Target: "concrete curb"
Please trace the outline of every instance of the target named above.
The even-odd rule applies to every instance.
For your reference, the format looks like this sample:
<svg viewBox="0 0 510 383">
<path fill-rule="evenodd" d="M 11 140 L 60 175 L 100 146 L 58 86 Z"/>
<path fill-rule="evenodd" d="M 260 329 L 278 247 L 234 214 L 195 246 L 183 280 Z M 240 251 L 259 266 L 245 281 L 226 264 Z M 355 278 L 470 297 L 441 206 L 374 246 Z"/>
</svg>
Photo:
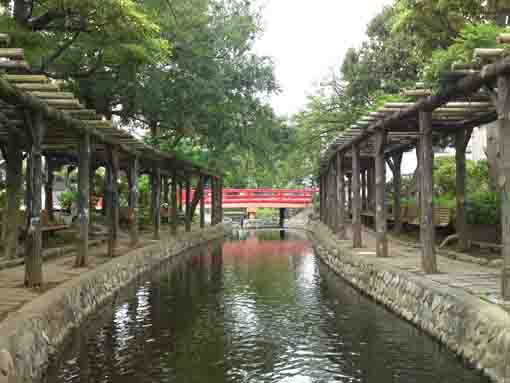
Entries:
<svg viewBox="0 0 510 383">
<path fill-rule="evenodd" d="M 231 225 L 219 225 L 202 231 L 183 234 L 177 239 L 167 238 L 149 246 L 138 249 L 98 267 L 51 290 L 22 307 L 18 312 L 12 314 L 0 324 L 0 350 L 5 350 L 13 357 L 16 374 L 15 378 L 10 377 L 9 383 L 25 383 L 38 381 L 46 369 L 50 355 L 56 353 L 59 347 L 72 329 L 78 326 L 105 301 L 110 298 L 122 288 L 141 275 L 155 268 L 165 261 L 187 250 L 225 236 L 231 232 Z"/>
<path fill-rule="evenodd" d="M 348 241 L 337 241 L 330 230 L 321 224 L 312 224 L 310 230 L 318 256 L 331 268 L 344 279 L 356 288 L 423 330 L 497 382 L 510 382 L 510 314 L 497 305 L 486 302 L 460 289 L 444 286 L 425 277 L 398 269 L 377 258 L 364 259 L 354 255 Z"/>
</svg>

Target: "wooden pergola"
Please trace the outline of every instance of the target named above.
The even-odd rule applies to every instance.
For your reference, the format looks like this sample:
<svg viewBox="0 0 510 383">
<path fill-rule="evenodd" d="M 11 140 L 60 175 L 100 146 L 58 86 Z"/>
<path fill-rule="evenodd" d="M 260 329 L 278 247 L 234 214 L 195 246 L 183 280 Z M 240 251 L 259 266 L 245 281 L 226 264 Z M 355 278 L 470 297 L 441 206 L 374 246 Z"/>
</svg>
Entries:
<svg viewBox="0 0 510 383">
<path fill-rule="evenodd" d="M 16 222 L 20 206 L 19 196 L 22 186 L 22 165 L 25 157 L 27 162 L 25 203 L 27 210 L 26 228 L 24 232 L 25 252 L 25 286 L 40 286 L 43 280 L 42 269 L 42 232 L 41 213 L 43 208 L 41 197 L 44 182 L 47 189 L 46 207 L 50 216 L 53 208 L 51 188 L 55 168 L 66 164 L 78 165 L 78 208 L 79 230 L 76 266 L 87 265 L 90 212 L 89 190 L 96 169 L 102 166 L 106 169 L 105 185 L 107 193 L 105 199 L 109 232 L 108 237 L 108 255 L 113 256 L 117 247 L 119 222 L 119 196 L 118 183 L 120 170 L 126 171 L 129 187 L 128 203 L 131 246 L 136 246 L 138 242 L 137 208 L 138 192 L 137 188 L 138 176 L 142 173 L 151 174 L 151 212 L 155 239 L 160 239 L 160 209 L 163 182 L 163 197 L 166 202 L 171 201 L 171 233 L 177 234 L 178 185 L 186 187 L 186 210 L 185 214 L 186 230 L 190 230 L 195 207 L 200 203 L 200 225 L 204 228 L 204 189 L 207 182 L 212 190 L 212 225 L 222 222 L 221 192 L 222 188 L 222 175 L 187 161 L 178 159 L 175 153 L 163 152 L 145 144 L 126 131 L 118 128 L 110 121 L 97 114 L 95 110 L 85 108 L 72 93 L 63 91 L 58 83 L 43 75 L 33 74 L 24 58 L 24 49 L 9 48 L 9 35 L 0 34 L 0 148 L 7 163 L 7 209 L 5 222 Z M 5 252 L 7 257 L 15 256 L 18 243 L 18 225 L 6 225 L 5 242 Z M 191 178 L 197 179 L 193 201 L 191 201 Z M 43 181 L 43 156 L 45 160 L 47 178 Z"/>
<path fill-rule="evenodd" d="M 363 206 L 375 209 L 376 252 L 378 257 L 388 257 L 387 222 L 387 212 L 385 204 L 386 163 L 392 171 L 394 182 L 394 222 L 397 229 L 401 228 L 401 165 L 403 153 L 416 148 L 418 164 L 417 177 L 419 186 L 420 238 L 422 246 L 422 267 L 425 273 L 438 273 L 435 251 L 435 228 L 433 220 L 433 142 L 437 137 L 452 136 L 455 142 L 456 154 L 457 224 L 460 246 L 465 249 L 468 244 L 465 208 L 465 178 L 466 170 L 465 151 L 474 127 L 496 121 L 499 125 L 499 185 L 501 189 L 503 250 L 502 295 L 504 299 L 510 299 L 510 200 L 510 127 L 510 59 L 505 57 L 504 49 L 476 49 L 474 63 L 469 65 L 453 65 L 451 72 L 445 74 L 449 80 L 446 89 L 436 94 L 422 86 L 401 93 L 415 102 L 387 103 L 381 108 L 365 116 L 339 136 L 329 147 L 322 157 L 320 168 L 321 202 L 320 215 L 322 221 L 332 228 L 341 238 L 345 238 L 345 200 L 347 187 L 348 206 L 352 214 L 353 248 L 362 248 L 361 223 L 361 210 Z M 501 35 L 497 40 L 501 43 L 510 43 L 510 35 Z"/>
</svg>

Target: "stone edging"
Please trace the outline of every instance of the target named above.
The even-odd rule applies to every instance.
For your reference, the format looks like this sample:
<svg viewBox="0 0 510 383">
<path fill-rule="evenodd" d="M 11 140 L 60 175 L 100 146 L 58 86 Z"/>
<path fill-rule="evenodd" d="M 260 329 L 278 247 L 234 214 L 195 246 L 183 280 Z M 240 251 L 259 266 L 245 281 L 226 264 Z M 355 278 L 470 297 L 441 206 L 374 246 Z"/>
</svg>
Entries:
<svg viewBox="0 0 510 383">
<path fill-rule="evenodd" d="M 179 239 L 166 238 L 154 244 L 130 252 L 96 268 L 51 290 L 25 305 L 18 311 L 8 316 L 0 325 L 0 348 L 9 352 L 14 359 L 16 378 L 8 382 L 25 383 L 38 381 L 47 367 L 49 357 L 54 354 L 72 329 L 78 326 L 105 301 L 140 275 L 156 267 L 166 260 L 181 253 L 186 250 L 225 236 L 231 232 L 231 225 L 218 225 L 199 232 L 180 235 Z"/>
<path fill-rule="evenodd" d="M 454 352 L 475 366 L 497 382 L 510 382 L 510 314 L 497 305 L 488 303 L 460 289 L 445 286 L 418 275 L 391 267 L 377 258 L 365 259 L 354 255 L 349 241 L 337 241 L 331 231 L 322 224 L 312 224 L 309 229 L 318 255 L 324 262 L 349 283 L 441 342 Z"/>
</svg>

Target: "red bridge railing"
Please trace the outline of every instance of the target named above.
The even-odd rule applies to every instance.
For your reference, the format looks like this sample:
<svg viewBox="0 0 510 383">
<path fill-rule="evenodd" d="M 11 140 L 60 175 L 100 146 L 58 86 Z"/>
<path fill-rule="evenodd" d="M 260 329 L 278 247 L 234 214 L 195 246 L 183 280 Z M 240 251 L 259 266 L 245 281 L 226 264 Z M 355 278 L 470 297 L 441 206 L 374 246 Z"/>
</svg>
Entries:
<svg viewBox="0 0 510 383">
<path fill-rule="evenodd" d="M 311 204 L 314 196 L 319 190 L 315 188 L 310 188 L 308 189 L 224 189 L 222 202 L 223 206 L 248 204 L 253 205 L 259 204 L 263 205 L 268 203 L 273 204 L 300 204 L 304 206 Z M 205 195 L 205 204 L 208 205 L 211 203 L 211 191 L 206 188 Z M 183 192 L 183 201 L 185 197 Z"/>
</svg>

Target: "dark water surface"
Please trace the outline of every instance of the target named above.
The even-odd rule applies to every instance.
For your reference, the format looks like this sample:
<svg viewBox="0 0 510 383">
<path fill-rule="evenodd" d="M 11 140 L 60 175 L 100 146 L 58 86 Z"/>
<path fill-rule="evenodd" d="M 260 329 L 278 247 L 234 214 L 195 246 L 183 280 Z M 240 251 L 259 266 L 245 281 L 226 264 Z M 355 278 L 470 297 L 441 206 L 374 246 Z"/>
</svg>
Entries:
<svg viewBox="0 0 510 383">
<path fill-rule="evenodd" d="M 454 356 L 421 332 L 358 293 L 325 268 L 314 255 L 309 242 L 296 233 L 286 233 L 283 241 L 278 231 L 247 232 L 246 239 L 221 242 L 191 252 L 127 290 L 71 336 L 69 345 L 48 371 L 47 382 L 90 382 L 139 383 L 180 382 L 185 383 L 264 382 L 299 383 L 324 382 L 369 382 L 373 383 L 408 382 L 425 383 L 488 382 L 479 373 L 468 369 Z"/>
</svg>

